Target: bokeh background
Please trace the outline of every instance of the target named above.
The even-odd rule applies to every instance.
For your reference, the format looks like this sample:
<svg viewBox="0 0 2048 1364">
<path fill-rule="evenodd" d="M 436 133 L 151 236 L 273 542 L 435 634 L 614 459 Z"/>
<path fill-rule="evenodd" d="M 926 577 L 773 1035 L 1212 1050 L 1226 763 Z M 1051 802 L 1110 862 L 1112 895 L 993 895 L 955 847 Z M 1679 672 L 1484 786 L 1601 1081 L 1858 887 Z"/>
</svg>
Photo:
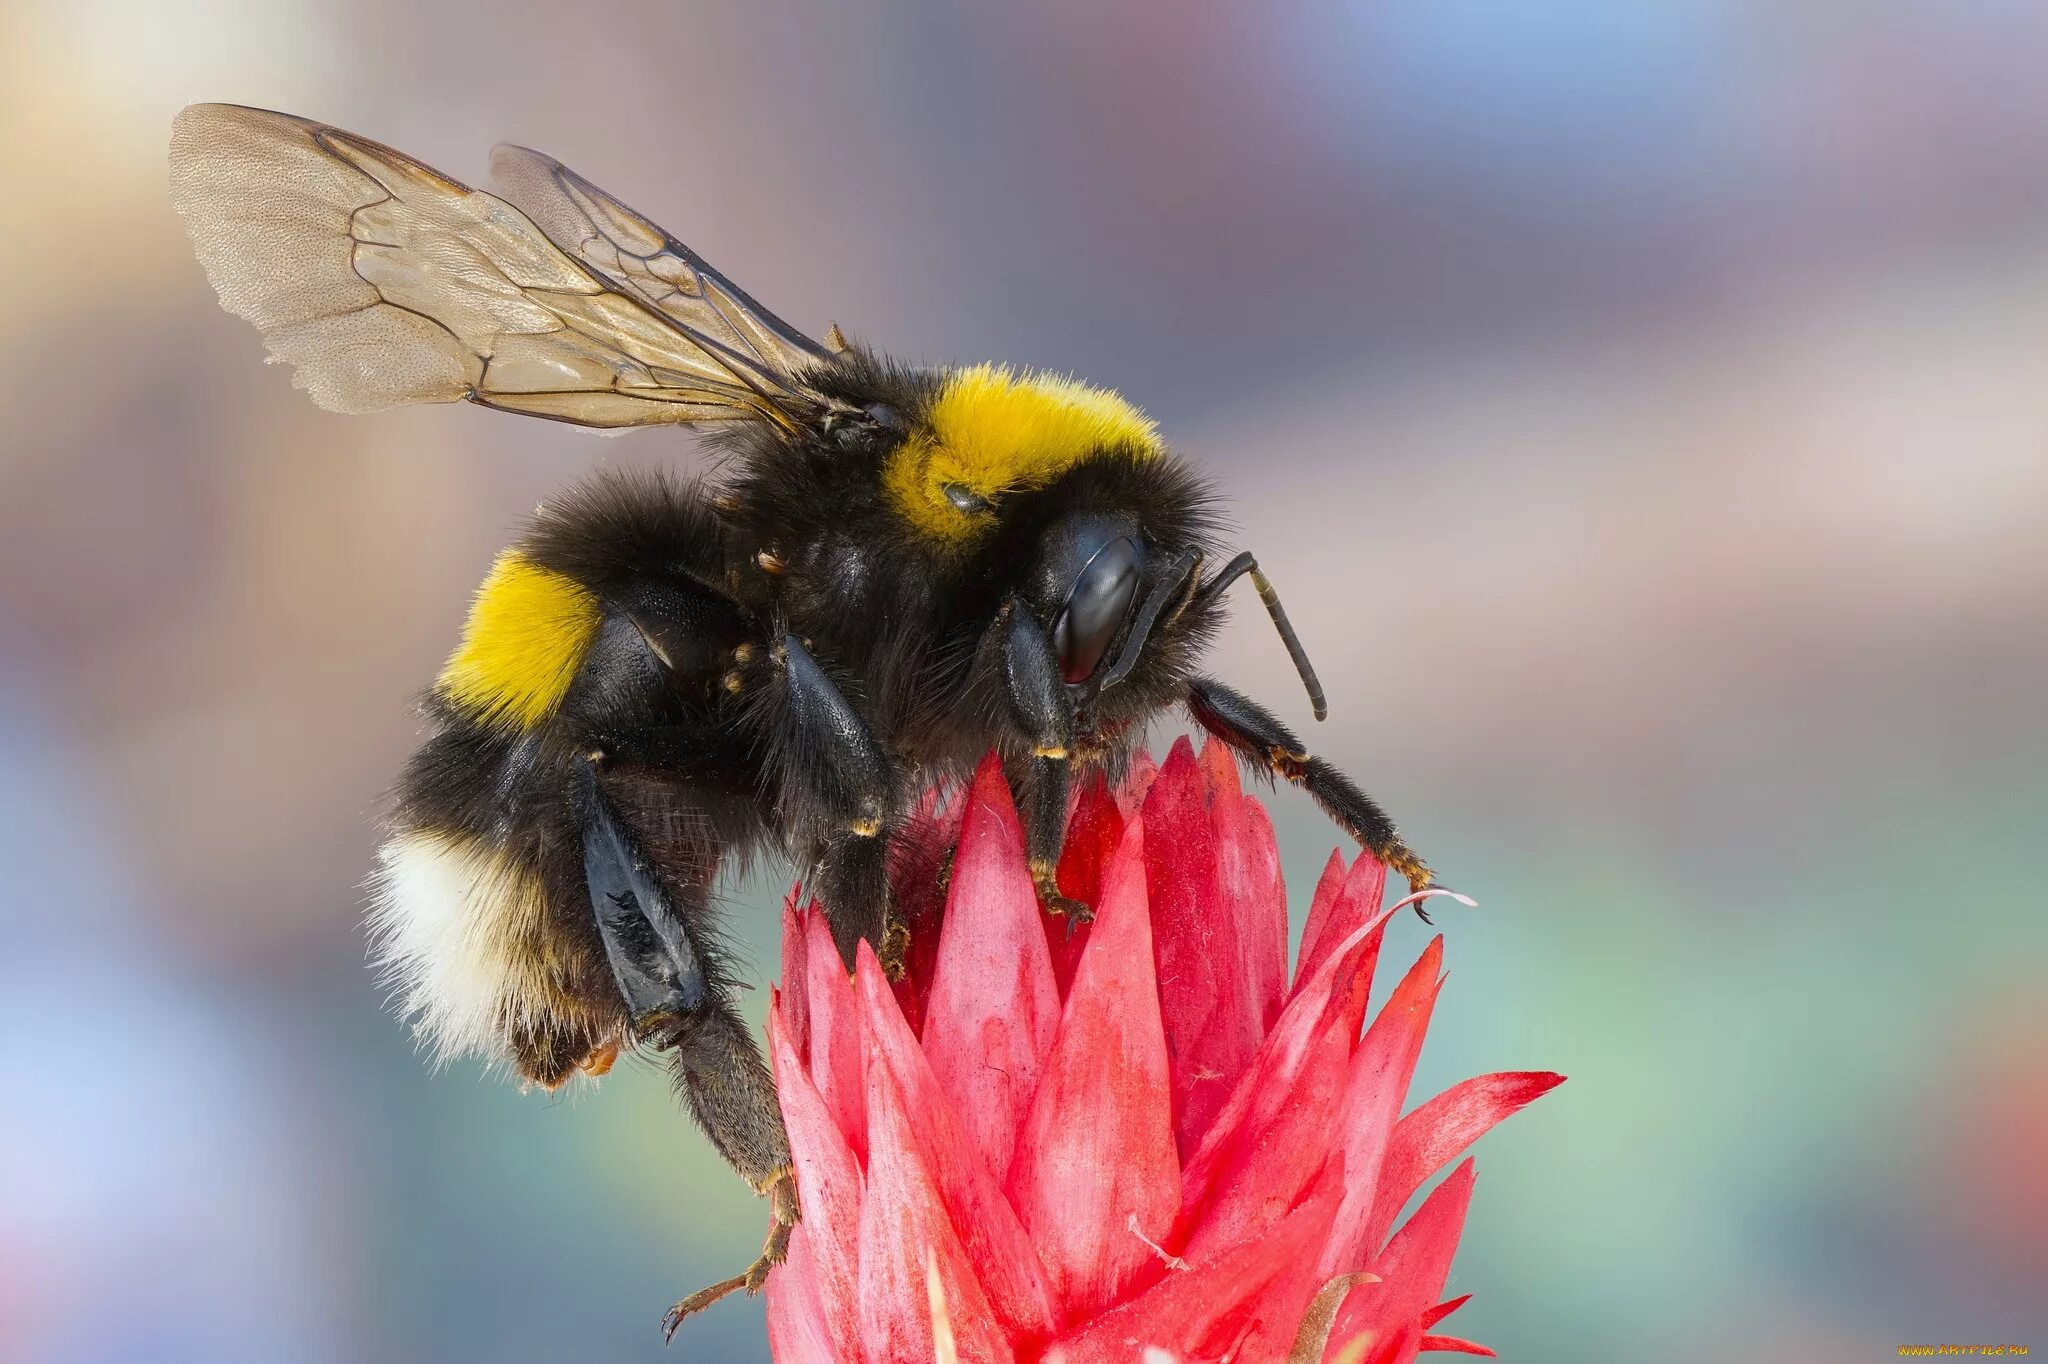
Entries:
<svg viewBox="0 0 2048 1364">
<path fill-rule="evenodd" d="M 686 435 L 613 440 L 459 407 L 346 419 L 317 412 L 210 295 L 165 198 L 166 128 L 184 102 L 217 98 L 299 111 L 364 132 L 474 180 L 498 138 L 541 145 L 660 219 L 777 310 L 816 333 L 831 319 L 908 357 L 1010 360 L 1071 370 L 1128 392 L 1227 487 L 1334 695 L 1317 747 L 1362 776 L 1481 911 L 1448 915 L 1450 978 L 1417 1093 L 1481 1069 L 1555 1067 L 1572 1083 L 1490 1137 L 1455 1290 L 1476 1292 L 1461 1327 L 1517 1360 L 1878 1360 L 1905 1343 L 2013 1341 L 2048 1350 L 2048 732 L 2048 9 L 2020 0 L 1380 0 L 1374 3 L 837 5 L 253 0 L 13 0 L 0 10 L 0 927 L 0 1359 L 11 1361 L 762 1360 L 758 1305 L 726 1304 L 662 1352 L 655 1324 L 669 1300 L 748 1257 L 763 1223 L 645 1067 L 563 1100 L 519 1094 L 470 1065 L 430 1074 L 364 971 L 358 916 L 382 792 L 419 732 L 410 697 L 433 676 L 492 553 L 549 490 L 608 461 L 690 462 Z M 1285 659 L 1247 598 L 1220 670 L 1306 723 Z M 1300 903 L 1334 832 L 1286 792 L 1272 801 Z M 774 876 L 734 895 L 734 923 L 772 980 Z"/>
</svg>

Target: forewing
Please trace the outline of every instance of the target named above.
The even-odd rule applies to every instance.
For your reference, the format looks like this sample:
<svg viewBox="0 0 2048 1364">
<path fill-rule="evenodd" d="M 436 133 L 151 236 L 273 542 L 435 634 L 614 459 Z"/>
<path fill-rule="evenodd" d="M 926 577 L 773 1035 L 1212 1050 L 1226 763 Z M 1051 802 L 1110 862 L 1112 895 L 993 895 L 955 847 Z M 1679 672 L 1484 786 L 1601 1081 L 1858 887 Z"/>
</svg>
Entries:
<svg viewBox="0 0 2048 1364">
<path fill-rule="evenodd" d="M 787 379 L 811 366 L 833 362 L 831 353 L 772 314 L 655 223 L 551 157 L 523 146 L 499 145 L 492 154 L 492 178 L 500 190 L 519 207 L 563 250 L 615 287 L 656 308 L 706 345 Z"/>
<path fill-rule="evenodd" d="M 174 122 L 170 160 L 173 199 L 224 307 L 258 326 L 274 356 L 295 366 L 297 382 L 327 410 L 362 413 L 409 403 L 459 400 L 598 427 L 759 417 L 788 422 L 787 407 L 807 396 L 776 374 L 709 345 L 658 310 L 571 259 L 520 211 L 376 142 L 294 116 L 228 105 L 194 105 Z"/>
</svg>

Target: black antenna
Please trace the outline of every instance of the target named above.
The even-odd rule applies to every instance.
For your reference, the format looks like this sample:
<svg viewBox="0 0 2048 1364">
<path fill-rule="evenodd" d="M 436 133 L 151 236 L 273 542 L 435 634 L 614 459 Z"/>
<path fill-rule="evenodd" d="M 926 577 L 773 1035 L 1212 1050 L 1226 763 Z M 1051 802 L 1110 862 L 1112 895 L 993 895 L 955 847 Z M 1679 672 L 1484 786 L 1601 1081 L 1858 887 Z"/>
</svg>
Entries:
<svg viewBox="0 0 2048 1364">
<path fill-rule="evenodd" d="M 1309 696 L 1314 717 L 1319 722 L 1327 717 L 1327 705 L 1322 686 L 1273 586 L 1260 569 L 1253 554 L 1248 551 L 1240 553 L 1200 588 L 1200 596 L 1206 600 L 1218 595 L 1239 577 L 1248 572 Z"/>
</svg>

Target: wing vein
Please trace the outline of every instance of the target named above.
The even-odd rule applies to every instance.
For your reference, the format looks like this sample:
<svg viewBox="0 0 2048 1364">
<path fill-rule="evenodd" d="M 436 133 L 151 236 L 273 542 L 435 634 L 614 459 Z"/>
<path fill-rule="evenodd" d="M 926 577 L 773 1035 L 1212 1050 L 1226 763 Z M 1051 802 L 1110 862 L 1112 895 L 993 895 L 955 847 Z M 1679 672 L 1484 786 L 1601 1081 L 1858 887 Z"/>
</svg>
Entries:
<svg viewBox="0 0 2048 1364">
<path fill-rule="evenodd" d="M 332 411 L 370 411 L 413 402 L 473 401 L 529 415 L 605 428 L 676 422 L 765 419 L 793 429 L 801 414 L 824 406 L 801 375 L 830 354 L 764 310 L 666 233 L 560 164 L 523 150 L 514 157 L 526 204 L 482 193 L 380 143 L 294 116 L 227 105 L 194 105 L 174 123 L 171 152 L 172 196 L 224 306 L 256 324 L 274 356 L 295 366 L 298 383 Z"/>
</svg>

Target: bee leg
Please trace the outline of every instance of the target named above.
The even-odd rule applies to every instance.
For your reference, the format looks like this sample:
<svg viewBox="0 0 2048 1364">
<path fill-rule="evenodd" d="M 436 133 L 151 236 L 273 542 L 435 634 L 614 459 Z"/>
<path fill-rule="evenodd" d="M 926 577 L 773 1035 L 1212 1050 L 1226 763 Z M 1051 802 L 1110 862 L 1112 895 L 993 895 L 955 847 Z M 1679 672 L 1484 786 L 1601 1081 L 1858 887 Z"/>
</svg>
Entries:
<svg viewBox="0 0 2048 1364">
<path fill-rule="evenodd" d="M 1383 808 L 1334 766 L 1310 755 L 1286 726 L 1255 702 L 1221 683 L 1198 677 L 1188 682 L 1186 704 L 1196 723 L 1234 750 L 1241 758 L 1258 769 L 1286 779 L 1305 790 L 1329 816 L 1353 835 L 1374 857 L 1406 878 L 1412 892 L 1428 889 L 1434 876 L 1424 861 L 1410 849 Z M 1429 921 L 1418 904 L 1417 913 Z"/>
<path fill-rule="evenodd" d="M 606 955 L 636 1037 L 651 1038 L 706 1007 L 712 990 L 703 959 L 691 938 L 668 887 L 658 880 L 648 858 L 599 784 L 594 765 L 585 764 L 583 785 L 584 867 L 589 899 Z"/>
<path fill-rule="evenodd" d="M 909 937 L 892 904 L 887 873 L 888 840 L 896 813 L 894 765 L 859 713 L 797 637 L 788 634 L 770 653 L 780 670 L 782 705 L 774 720 L 785 729 L 777 745 L 782 755 L 782 785 L 806 811 L 808 821 L 827 830 L 810 878 L 843 959 L 851 970 L 859 941 L 868 940 L 893 978 L 901 975 Z"/>
<path fill-rule="evenodd" d="M 1024 772 L 1019 799 L 1025 829 L 1028 867 L 1043 910 L 1065 919 L 1069 933 L 1095 918 L 1090 905 L 1062 893 L 1057 884 L 1056 873 L 1063 849 L 1066 822 L 1069 812 L 1070 770 L 1066 758 L 1034 757 Z"/>
<path fill-rule="evenodd" d="M 771 1224 L 760 1257 L 742 1273 L 693 1293 L 672 1306 L 664 1316 L 663 1329 L 665 1341 L 671 1340 L 684 1320 L 733 1292 L 744 1290 L 750 1297 L 760 1292 L 772 1270 L 784 1261 L 794 1226 L 800 1219 L 795 1179 L 792 1171 L 785 1169 L 766 1192 L 771 1197 L 773 1210 Z"/>
<path fill-rule="evenodd" d="M 756 1192 L 771 1199 L 771 1224 L 760 1255 L 741 1273 L 691 1293 L 669 1309 L 663 1320 L 664 1339 L 670 1339 L 685 1319 L 736 1291 L 757 1295 L 773 1269 L 785 1259 L 792 1229 L 800 1217 L 793 1167 L 770 1076 L 747 1029 L 722 997 L 717 1007 L 684 1027 L 673 1045 L 673 1069 L 697 1119 L 726 1160 L 745 1177 Z"/>
<path fill-rule="evenodd" d="M 881 829 L 865 834 L 857 828 L 844 830 L 828 841 L 813 865 L 811 881 L 845 963 L 851 964 L 860 941 L 869 940 L 889 980 L 901 979 L 907 959 L 909 932 L 893 900 L 888 877 L 888 840 Z"/>
<path fill-rule="evenodd" d="M 1035 616 L 1014 596 L 1000 610 L 991 627 L 999 650 L 1001 678 L 1011 720 L 1031 746 L 1016 783 L 1031 876 L 1045 910 L 1066 918 L 1070 930 L 1094 917 L 1089 906 L 1060 893 L 1056 880 L 1068 812 L 1074 716 L 1053 646 Z"/>
<path fill-rule="evenodd" d="M 686 1316 L 738 1288 L 754 1293 L 784 1251 L 796 1211 L 791 1158 L 771 1075 L 731 999 L 727 977 L 705 943 L 691 937 L 687 924 L 704 922 L 709 909 L 702 886 L 683 887 L 681 905 L 603 789 L 594 765 L 587 765 L 582 789 L 586 883 L 603 946 L 639 1042 L 669 1053 L 670 1065 L 688 1108 L 719 1154 L 757 1191 L 773 1198 L 775 1223 L 761 1257 L 744 1273 L 683 1300 L 669 1315 L 668 1332 Z"/>
<path fill-rule="evenodd" d="M 745 1023 L 722 988 L 714 1001 L 677 1024 L 658 1043 L 670 1052 L 670 1067 L 693 1114 L 717 1150 L 757 1193 L 771 1194 L 789 1172 L 791 1158 L 771 1075 Z"/>
</svg>

